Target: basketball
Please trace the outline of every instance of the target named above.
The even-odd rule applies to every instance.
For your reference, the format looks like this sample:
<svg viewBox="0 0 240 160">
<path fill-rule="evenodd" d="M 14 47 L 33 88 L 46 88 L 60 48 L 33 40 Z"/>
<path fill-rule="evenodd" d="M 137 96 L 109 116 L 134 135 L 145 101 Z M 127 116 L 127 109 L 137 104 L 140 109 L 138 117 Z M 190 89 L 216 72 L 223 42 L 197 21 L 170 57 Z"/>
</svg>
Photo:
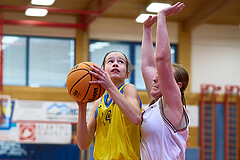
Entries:
<svg viewBox="0 0 240 160">
<path fill-rule="evenodd" d="M 94 63 L 90 62 L 83 62 L 74 66 L 68 74 L 67 76 L 67 80 L 66 84 L 69 94 L 75 99 L 82 102 L 92 102 L 96 100 L 102 96 L 105 90 L 100 84 L 90 84 L 89 81 L 95 81 L 98 79 L 89 73 L 89 71 L 93 71 L 94 70 L 90 68 L 91 65 L 92 67 Z"/>
</svg>

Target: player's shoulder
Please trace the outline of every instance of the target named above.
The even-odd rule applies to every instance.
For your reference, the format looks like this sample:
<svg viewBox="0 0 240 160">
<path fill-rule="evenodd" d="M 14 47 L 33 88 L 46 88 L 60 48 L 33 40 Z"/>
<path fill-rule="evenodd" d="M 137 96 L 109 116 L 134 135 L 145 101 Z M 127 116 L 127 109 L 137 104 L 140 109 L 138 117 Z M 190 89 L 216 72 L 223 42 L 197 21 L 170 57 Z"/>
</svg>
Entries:
<svg viewBox="0 0 240 160">
<path fill-rule="evenodd" d="M 123 89 L 123 93 L 127 93 L 125 92 L 130 93 L 128 92 L 132 93 L 136 92 L 137 94 L 137 90 L 135 86 L 136 85 L 130 84 L 126 84 L 124 88 Z"/>
<path fill-rule="evenodd" d="M 127 89 L 131 88 L 135 88 L 136 90 L 136 86 L 133 84 L 129 83 L 124 85 L 126 86 L 123 88 L 127 88 Z"/>
</svg>

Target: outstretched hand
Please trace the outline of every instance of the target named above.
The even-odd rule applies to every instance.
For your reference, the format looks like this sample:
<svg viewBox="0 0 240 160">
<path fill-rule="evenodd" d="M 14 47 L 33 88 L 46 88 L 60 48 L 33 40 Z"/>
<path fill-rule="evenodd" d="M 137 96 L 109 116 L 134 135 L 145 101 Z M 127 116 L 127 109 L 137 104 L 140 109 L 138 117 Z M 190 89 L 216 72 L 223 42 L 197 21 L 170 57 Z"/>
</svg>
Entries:
<svg viewBox="0 0 240 160">
<path fill-rule="evenodd" d="M 177 2 L 177 3 L 170 7 L 164 9 L 160 11 L 159 11 L 158 15 L 162 13 L 166 16 L 166 17 L 171 15 L 175 15 L 179 13 L 180 13 L 180 11 L 184 8 L 185 4 L 181 2 Z"/>
<path fill-rule="evenodd" d="M 113 84 L 111 79 L 108 73 L 105 71 L 100 67 L 96 65 L 94 65 L 90 67 L 95 71 L 93 72 L 94 71 L 89 71 L 90 73 L 91 74 L 97 78 L 99 79 L 96 81 L 91 81 L 88 83 L 95 84 L 100 84 L 104 89 L 108 89 L 109 86 L 110 88 L 111 84 Z"/>
<path fill-rule="evenodd" d="M 157 20 L 157 16 L 149 16 L 147 20 L 145 20 L 143 24 L 144 24 L 144 27 L 149 28 L 151 28 L 153 24 L 155 24 Z"/>
</svg>

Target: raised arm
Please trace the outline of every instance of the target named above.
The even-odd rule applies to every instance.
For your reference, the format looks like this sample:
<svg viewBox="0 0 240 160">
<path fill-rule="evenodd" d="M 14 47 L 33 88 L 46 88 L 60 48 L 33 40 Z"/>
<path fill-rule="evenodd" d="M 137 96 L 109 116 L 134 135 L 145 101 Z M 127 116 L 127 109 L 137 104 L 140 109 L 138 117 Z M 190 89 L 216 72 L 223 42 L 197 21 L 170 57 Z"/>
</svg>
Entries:
<svg viewBox="0 0 240 160">
<path fill-rule="evenodd" d="M 172 15 L 177 14 L 183 9 L 184 5 L 184 4 L 179 2 L 174 5 L 165 9 L 164 9 L 158 13 L 156 39 L 156 65 L 158 76 L 159 83 L 164 101 L 165 105 L 164 111 L 166 111 L 165 114 L 169 120 L 173 123 L 174 126 L 178 126 L 181 121 L 182 117 L 183 110 L 182 108 L 181 95 L 180 90 L 181 84 L 176 82 L 174 78 L 174 73 L 171 62 L 171 52 L 166 23 L 166 17 Z"/>
<path fill-rule="evenodd" d="M 127 84 L 124 89 L 122 95 L 120 92 L 111 80 L 109 75 L 108 74 L 108 73 L 98 66 L 94 65 L 94 67 L 90 67 L 94 69 L 95 73 L 91 71 L 89 72 L 99 79 L 98 81 L 92 81 L 89 83 L 96 84 L 100 84 L 107 90 L 109 94 L 117 105 L 126 118 L 134 124 L 137 125 L 141 122 L 141 113 L 140 104 L 136 88 L 135 86 L 131 84 Z"/>
<path fill-rule="evenodd" d="M 91 111 L 90 118 L 89 122 L 87 124 L 86 119 L 87 103 L 82 103 L 78 101 L 76 101 L 78 105 L 79 109 L 78 119 L 77 128 L 77 141 L 78 147 L 82 150 L 84 150 L 88 148 L 91 143 L 93 139 L 96 128 L 96 123 L 94 114 L 97 107 L 99 103 L 99 101 L 96 101 L 93 106 Z"/>
<path fill-rule="evenodd" d="M 152 85 L 153 79 L 156 73 L 156 71 L 154 59 L 154 52 L 152 40 L 151 33 L 151 29 L 152 25 L 156 23 L 157 19 L 157 17 L 155 16 L 149 16 L 147 20 L 143 23 L 143 33 L 142 40 L 141 59 L 141 69 L 147 92 L 150 99 L 151 100 L 153 99 L 150 93 Z"/>
</svg>

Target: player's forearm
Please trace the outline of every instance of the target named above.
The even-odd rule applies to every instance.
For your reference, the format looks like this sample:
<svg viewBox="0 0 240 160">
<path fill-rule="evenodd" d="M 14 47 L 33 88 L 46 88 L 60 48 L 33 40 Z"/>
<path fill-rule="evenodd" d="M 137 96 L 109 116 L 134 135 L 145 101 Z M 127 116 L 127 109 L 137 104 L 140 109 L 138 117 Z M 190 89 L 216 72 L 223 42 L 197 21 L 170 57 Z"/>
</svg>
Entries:
<svg viewBox="0 0 240 160">
<path fill-rule="evenodd" d="M 126 118 L 134 124 L 136 125 L 140 123 L 141 121 L 141 112 L 139 104 L 134 105 L 134 104 L 130 102 L 127 98 L 124 97 L 124 95 L 120 93 L 118 89 L 116 87 L 112 87 L 108 89 L 108 92 L 111 96 L 114 102 L 117 104 L 119 108 Z"/>
<path fill-rule="evenodd" d="M 79 106 L 79 113 L 77 127 L 77 139 L 78 147 L 82 150 L 84 150 L 88 148 L 91 142 L 90 137 L 87 126 L 86 117 L 86 108 L 88 107 L 84 106 Z"/>
<path fill-rule="evenodd" d="M 143 27 L 143 35 L 142 40 L 141 57 L 141 68 L 143 69 L 147 66 L 154 66 L 155 62 L 154 64 L 154 51 L 152 41 L 151 32 L 151 28 Z"/>
<path fill-rule="evenodd" d="M 156 36 L 156 59 L 157 63 L 156 64 L 161 61 L 161 63 L 166 62 L 170 62 L 171 64 L 171 52 L 169 40 L 167 28 L 166 23 L 166 16 L 162 13 L 160 12 L 158 15 L 157 27 Z"/>
<path fill-rule="evenodd" d="M 145 84 L 147 92 L 149 97 L 151 97 L 150 92 L 151 91 L 152 79 L 156 71 L 155 70 L 154 52 L 152 41 L 151 32 L 151 28 L 147 27 L 144 26 L 143 29 L 142 45 L 141 56 L 141 70 L 142 74 Z"/>
</svg>

